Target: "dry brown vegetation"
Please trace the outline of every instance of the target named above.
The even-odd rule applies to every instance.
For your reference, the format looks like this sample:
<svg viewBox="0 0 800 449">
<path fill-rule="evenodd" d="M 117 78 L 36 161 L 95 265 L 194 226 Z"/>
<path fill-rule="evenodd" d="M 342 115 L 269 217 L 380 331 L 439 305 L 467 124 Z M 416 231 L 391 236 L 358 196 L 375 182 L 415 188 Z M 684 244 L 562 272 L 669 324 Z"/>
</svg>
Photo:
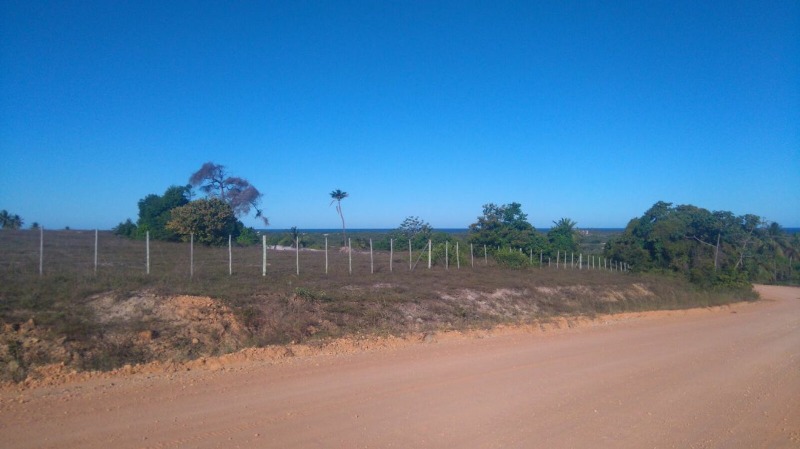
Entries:
<svg viewBox="0 0 800 449">
<path fill-rule="evenodd" d="M 329 253 L 329 273 L 325 274 L 325 253 L 321 251 L 300 251 L 301 275 L 296 275 L 296 254 L 292 251 L 269 251 L 266 277 L 261 275 L 261 247 L 238 247 L 233 249 L 233 275 L 228 274 L 228 248 L 196 247 L 194 272 L 190 279 L 188 244 L 151 242 L 151 275 L 145 274 L 145 244 L 101 232 L 98 271 L 94 273 L 94 233 L 74 231 L 46 232 L 44 275 L 38 275 L 38 231 L 1 232 L 0 243 L 5 255 L 0 271 L 0 364 L 0 379 L 21 381 L 37 366 L 56 363 L 80 370 L 105 370 L 154 360 L 181 362 L 205 356 L 223 354 L 246 347 L 301 342 L 312 344 L 343 336 L 394 335 L 492 327 L 496 325 L 544 322 L 559 316 L 592 316 L 599 313 L 708 306 L 752 298 L 753 294 L 699 291 L 679 278 L 590 270 L 543 268 L 505 269 L 476 258 L 475 266 L 425 268 L 422 263 L 410 272 L 407 253 L 396 253 L 390 273 L 388 252 L 375 252 L 372 272 L 369 252 L 354 252 L 351 274 L 347 252 L 333 248 Z"/>
</svg>

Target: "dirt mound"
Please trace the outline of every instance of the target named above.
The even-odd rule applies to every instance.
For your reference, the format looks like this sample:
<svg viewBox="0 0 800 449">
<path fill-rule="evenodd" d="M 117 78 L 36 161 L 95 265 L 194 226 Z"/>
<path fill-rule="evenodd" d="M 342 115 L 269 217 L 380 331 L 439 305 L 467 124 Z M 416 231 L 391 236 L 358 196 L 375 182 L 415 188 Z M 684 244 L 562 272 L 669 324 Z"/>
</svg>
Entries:
<svg viewBox="0 0 800 449">
<path fill-rule="evenodd" d="M 227 352 L 239 348 L 248 335 L 230 308 L 209 297 L 185 296 L 162 297 L 146 293 L 126 298 L 118 298 L 112 295 L 98 296 L 89 303 L 97 316 L 98 321 L 109 326 L 111 336 L 132 339 L 138 344 L 157 350 L 165 350 L 170 347 L 181 346 L 188 344 L 214 349 L 218 352 Z"/>
<path fill-rule="evenodd" d="M 24 323 L 3 323 L 0 338 L 0 381 L 19 381 L 27 378 L 33 380 L 73 376 L 79 370 L 109 370 L 124 363 L 144 364 L 155 361 L 167 364 L 185 362 L 201 357 L 225 354 L 243 348 L 250 336 L 229 307 L 211 298 L 181 295 L 166 297 L 147 292 L 143 292 L 123 297 L 111 294 L 98 295 L 90 299 L 88 304 L 97 328 L 88 339 L 81 342 L 64 337 L 52 339 L 49 330 L 30 320 Z"/>
</svg>

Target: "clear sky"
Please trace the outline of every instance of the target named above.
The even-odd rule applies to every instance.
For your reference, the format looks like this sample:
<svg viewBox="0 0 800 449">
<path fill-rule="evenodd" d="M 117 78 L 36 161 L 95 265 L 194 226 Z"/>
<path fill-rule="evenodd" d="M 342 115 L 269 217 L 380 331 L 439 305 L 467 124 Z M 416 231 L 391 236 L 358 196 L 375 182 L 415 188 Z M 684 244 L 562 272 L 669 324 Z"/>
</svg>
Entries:
<svg viewBox="0 0 800 449">
<path fill-rule="evenodd" d="M 274 228 L 335 228 L 340 225 L 328 192 L 338 188 L 351 194 L 342 204 L 350 228 L 396 227 L 407 215 L 419 216 L 437 228 L 466 227 L 481 214 L 483 204 L 519 202 L 535 227 L 546 227 L 563 216 L 577 221 L 579 227 L 621 227 L 660 200 L 743 214 L 753 213 L 787 227 L 800 226 L 800 3 L 796 1 L 432 1 L 69 1 L 3 0 L 0 11 L 0 207 L 49 228 L 108 229 L 138 213 L 137 201 L 150 193 L 162 194 L 168 186 L 186 184 L 191 173 L 209 160 L 227 166 L 230 173 L 246 178 L 264 193 L 262 205 Z"/>
</svg>

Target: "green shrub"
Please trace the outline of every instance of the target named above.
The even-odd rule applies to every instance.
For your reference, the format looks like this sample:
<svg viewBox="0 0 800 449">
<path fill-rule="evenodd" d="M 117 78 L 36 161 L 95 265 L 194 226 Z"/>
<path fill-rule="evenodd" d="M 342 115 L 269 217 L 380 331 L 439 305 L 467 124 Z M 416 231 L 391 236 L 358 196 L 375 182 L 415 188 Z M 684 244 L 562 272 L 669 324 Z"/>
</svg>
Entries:
<svg viewBox="0 0 800 449">
<path fill-rule="evenodd" d="M 501 266 L 509 268 L 524 268 L 530 265 L 529 256 L 521 252 L 508 249 L 501 249 L 493 254 L 496 262 Z"/>
<path fill-rule="evenodd" d="M 249 246 L 254 245 L 259 243 L 259 237 L 255 230 L 251 227 L 247 227 L 242 229 L 240 235 L 236 239 L 237 244 L 241 246 Z"/>
</svg>

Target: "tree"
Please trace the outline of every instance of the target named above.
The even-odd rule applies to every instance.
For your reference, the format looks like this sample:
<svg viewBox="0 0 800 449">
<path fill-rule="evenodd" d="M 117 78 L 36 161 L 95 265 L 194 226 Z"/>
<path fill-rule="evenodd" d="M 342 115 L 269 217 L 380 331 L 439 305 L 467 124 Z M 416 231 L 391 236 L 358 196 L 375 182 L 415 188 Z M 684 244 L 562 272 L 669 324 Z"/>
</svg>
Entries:
<svg viewBox="0 0 800 449">
<path fill-rule="evenodd" d="M 347 246 L 346 231 L 345 222 L 342 211 L 341 205 L 341 201 L 349 196 L 348 193 L 343 191 L 339 189 L 330 192 L 330 197 L 332 198 L 331 205 L 335 202 L 336 204 L 336 210 L 341 219 L 342 223 L 343 233 L 343 246 Z"/>
<path fill-rule="evenodd" d="M 5 229 L 20 229 L 23 224 L 23 220 L 20 216 L 15 214 L 11 214 L 6 210 L 2 210 L 0 213 L 0 228 Z"/>
<path fill-rule="evenodd" d="M 791 278 L 793 246 L 778 223 L 767 224 L 761 217 L 750 214 L 739 216 L 727 211 L 712 212 L 692 205 L 682 205 L 674 206 L 670 203 L 658 202 L 640 217 L 632 219 L 623 233 L 607 242 L 605 256 L 630 264 L 635 271 L 669 271 L 684 274 L 693 282 L 707 287 L 741 287 L 750 281 L 766 282 Z"/>
<path fill-rule="evenodd" d="M 119 224 L 111 230 L 114 234 L 126 237 L 132 238 L 136 236 L 137 230 L 137 225 L 133 223 L 131 219 L 127 219 L 126 221 Z"/>
<path fill-rule="evenodd" d="M 433 232 L 433 229 L 429 223 L 416 216 L 409 216 L 403 221 L 395 232 L 398 237 L 408 240 L 426 240 L 430 239 Z"/>
<path fill-rule="evenodd" d="M 304 238 L 304 234 L 295 226 L 290 228 L 290 229 L 285 238 L 281 240 L 282 244 L 293 247 L 298 244 L 300 248 L 307 246 L 307 243 Z"/>
<path fill-rule="evenodd" d="M 177 233 L 167 227 L 167 223 L 171 220 L 171 210 L 189 203 L 190 186 L 172 186 L 167 188 L 162 196 L 151 194 L 138 201 L 139 215 L 136 228 L 131 236 L 136 235 L 142 239 L 149 230 L 151 238 L 155 240 L 177 241 L 181 238 Z M 132 231 L 126 222 L 119 225 L 117 229 L 121 231 Z"/>
<path fill-rule="evenodd" d="M 527 215 L 522 212 L 520 203 L 513 202 L 502 206 L 491 203 L 483 205 L 483 215 L 478 217 L 478 221 L 469 226 L 469 242 L 490 247 L 499 247 L 520 248 L 537 251 L 543 249 L 544 245 L 543 238 L 536 233 L 535 229 L 527 220 Z"/>
<path fill-rule="evenodd" d="M 209 198 L 218 198 L 230 206 L 237 218 L 249 214 L 251 209 L 255 210 L 255 217 L 262 219 L 265 225 L 269 224 L 268 218 L 263 215 L 263 210 L 258 207 L 263 195 L 247 180 L 239 177 L 228 176 L 225 166 L 211 162 L 206 162 L 194 173 L 189 177 L 189 182 L 192 187 L 197 187 Z"/>
<path fill-rule="evenodd" d="M 230 205 L 218 198 L 203 198 L 188 203 L 172 210 L 171 219 L 167 224 L 167 228 L 172 230 L 180 235 L 184 241 L 188 241 L 190 234 L 194 234 L 196 242 L 211 245 L 222 245 L 227 243 L 229 234 L 236 238 L 241 231 L 242 225 L 236 218 Z"/>
<path fill-rule="evenodd" d="M 576 222 L 568 218 L 562 218 L 559 220 L 553 222 L 554 226 L 548 232 L 547 236 L 552 249 L 563 252 L 578 252 L 579 248 L 579 238 L 575 231 Z"/>
</svg>

